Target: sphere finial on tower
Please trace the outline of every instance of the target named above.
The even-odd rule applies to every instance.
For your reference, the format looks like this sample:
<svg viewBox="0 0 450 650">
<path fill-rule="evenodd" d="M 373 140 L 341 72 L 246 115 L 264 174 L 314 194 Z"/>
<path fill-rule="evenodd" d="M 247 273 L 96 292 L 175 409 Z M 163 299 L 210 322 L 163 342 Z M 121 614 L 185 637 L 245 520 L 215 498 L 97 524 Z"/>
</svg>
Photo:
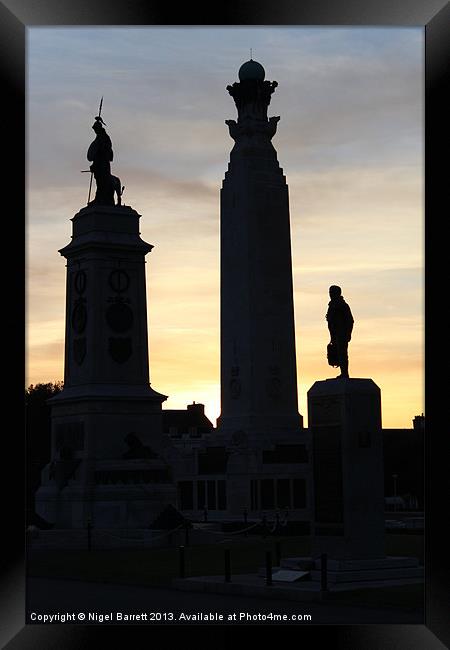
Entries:
<svg viewBox="0 0 450 650">
<path fill-rule="evenodd" d="M 264 81 L 265 77 L 265 71 L 263 67 L 259 62 L 255 61 L 251 58 L 250 60 L 242 64 L 239 70 L 238 75 L 240 81 L 255 80 Z"/>
</svg>

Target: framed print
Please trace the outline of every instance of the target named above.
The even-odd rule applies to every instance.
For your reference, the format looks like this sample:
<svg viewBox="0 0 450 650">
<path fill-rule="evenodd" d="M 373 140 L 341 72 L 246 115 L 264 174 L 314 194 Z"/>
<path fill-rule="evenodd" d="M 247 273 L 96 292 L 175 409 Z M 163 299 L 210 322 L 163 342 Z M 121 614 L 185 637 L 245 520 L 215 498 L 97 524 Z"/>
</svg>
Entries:
<svg viewBox="0 0 450 650">
<path fill-rule="evenodd" d="M 296 625 L 312 641 L 325 634 L 338 647 L 442 648 L 450 639 L 443 610 L 443 548 L 441 445 L 436 422 L 446 395 L 430 369 L 437 341 L 446 341 L 429 283 L 444 275 L 435 224 L 443 208 L 442 128 L 448 9 L 443 1 L 349 5 L 241 3 L 213 17 L 193 6 L 171 16 L 160 4 L 16 3 L 11 0 L 1 5 L 5 126 L 13 133 L 15 162 L 8 164 L 5 219 L 19 230 L 11 291 L 19 308 L 7 322 L 20 341 L 14 369 L 22 386 L 19 359 L 24 359 L 27 405 L 38 387 L 49 387 L 37 410 L 27 408 L 26 451 L 20 435 L 8 434 L 8 464 L 15 470 L 6 496 L 10 545 L 3 580 L 5 620 L 2 640 L 6 648 L 80 647 L 94 634 L 128 637 L 125 623 L 133 623 L 132 635 L 146 636 L 150 623 L 166 629 L 230 624 Z M 159 563 L 176 563 L 172 582 L 141 582 L 132 555 L 133 530 L 142 535 L 141 565 L 148 568 L 151 536 L 168 536 Z M 391 582 L 361 599 L 349 589 L 347 601 L 335 588 L 348 568 L 369 592 L 376 573 L 391 576 Z M 289 597 L 289 578 L 314 586 L 322 598 Z M 274 549 L 253 566 L 250 537 L 258 530 L 261 554 L 270 541 Z M 86 540 L 92 583 L 76 547 L 77 535 Z M 38 453 L 40 428 L 51 409 L 51 435 Z M 117 595 L 107 583 L 107 556 L 114 559 Z M 59 531 L 73 550 L 48 552 Z M 425 543 L 411 530 L 395 535 L 392 526 L 410 527 L 423 525 Z M 291 552 L 287 532 L 311 541 Z M 416 588 L 422 564 L 425 572 L 424 605 Z M 285 585 L 286 600 L 267 595 L 276 571 L 274 595 Z M 410 585 L 399 597 L 400 607 L 387 587 Z M 130 608 L 117 619 L 119 592 Z M 247 566 L 255 581 L 238 583 Z M 232 545 L 242 531 L 247 551 Z M 196 561 L 195 546 L 205 543 L 204 556 Z M 248 602 L 248 618 L 233 618 Z M 220 564 L 224 572 L 215 582 L 210 576 Z M 155 619 L 144 618 L 145 600 Z M 70 554 L 71 571 L 60 571 Z"/>
</svg>

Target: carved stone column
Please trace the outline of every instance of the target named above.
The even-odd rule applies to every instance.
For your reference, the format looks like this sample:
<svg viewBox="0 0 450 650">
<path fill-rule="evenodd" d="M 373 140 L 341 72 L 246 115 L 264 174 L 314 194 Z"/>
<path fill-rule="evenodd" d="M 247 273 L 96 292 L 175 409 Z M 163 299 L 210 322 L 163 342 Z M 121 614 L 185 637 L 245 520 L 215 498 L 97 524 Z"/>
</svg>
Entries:
<svg viewBox="0 0 450 650">
<path fill-rule="evenodd" d="M 225 120 L 234 143 L 221 192 L 221 397 L 222 411 L 218 423 L 220 431 L 231 436 L 238 431 L 244 431 L 250 441 L 295 432 L 302 428 L 302 419 L 298 412 L 292 273 L 288 188 L 271 139 L 276 133 L 279 117 L 267 117 L 267 109 L 278 82 L 264 81 L 265 71 L 259 63 L 250 61 L 242 65 L 239 74 L 240 81 L 226 87 L 236 103 L 238 120 Z"/>
</svg>

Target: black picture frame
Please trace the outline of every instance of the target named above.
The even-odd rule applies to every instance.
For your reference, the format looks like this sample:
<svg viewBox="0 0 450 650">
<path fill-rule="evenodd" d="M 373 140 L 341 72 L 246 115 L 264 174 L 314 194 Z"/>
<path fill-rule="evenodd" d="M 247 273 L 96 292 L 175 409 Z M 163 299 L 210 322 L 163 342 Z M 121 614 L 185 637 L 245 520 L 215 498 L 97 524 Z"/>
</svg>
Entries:
<svg viewBox="0 0 450 650">
<path fill-rule="evenodd" d="M 443 414 L 447 398 L 441 381 L 431 381 L 432 363 L 442 357 L 436 351 L 436 341 L 447 341 L 446 319 L 439 317 L 438 299 L 429 289 L 430 283 L 446 277 L 444 263 L 448 255 L 438 245 L 449 247 L 436 233 L 438 220 L 445 205 L 444 193 L 448 185 L 445 166 L 439 162 L 448 156 L 443 129 L 446 106 L 444 101 L 445 65 L 448 60 L 450 9 L 446 0 L 363 0 L 342 0 L 331 3 L 324 0 L 308 0 L 296 3 L 291 0 L 231 2 L 206 8 L 188 3 L 174 9 L 162 2 L 106 0 L 72 2 L 68 0 L 8 0 L 0 4 L 0 59 L 3 95 L 2 108 L 4 130 L 13 134 L 13 147 L 3 152 L 8 165 L 4 186 L 4 223 L 16 225 L 14 271 L 10 275 L 7 298 L 16 308 L 5 310 L 4 318 L 10 337 L 16 340 L 14 363 L 8 366 L 8 384 L 14 386 L 14 394 L 23 395 L 25 312 L 24 292 L 25 276 L 25 195 L 24 190 L 25 162 L 25 35 L 27 27 L 47 25 L 314 25 L 423 26 L 425 31 L 425 138 L 425 160 L 426 324 L 426 408 L 427 426 L 425 456 L 426 472 L 426 574 L 425 625 L 381 625 L 297 626 L 295 630 L 299 642 L 321 643 L 325 634 L 334 647 L 349 650 L 394 647 L 398 650 L 437 649 L 450 645 L 449 617 L 446 608 L 448 589 L 443 568 L 447 553 L 445 535 L 446 490 L 444 478 L 448 472 L 443 464 L 448 456 L 444 451 L 446 431 L 439 428 L 438 416 Z M 1 636 L 2 647 L 12 650 L 23 648 L 65 649 L 96 646 L 114 634 L 115 643 L 130 645 L 130 637 L 138 633 L 151 643 L 148 626 L 138 627 L 24 626 L 25 595 L 24 538 L 24 489 L 25 481 L 23 420 L 17 415 L 23 412 L 23 402 L 19 399 L 15 410 L 8 397 L 8 408 L 12 410 L 16 426 L 5 435 L 4 455 L 11 473 L 4 494 L 3 572 L 0 586 Z M 192 639 L 187 626 L 177 629 Z M 224 639 L 233 628 L 223 628 Z M 11 162 L 12 152 L 17 158 Z"/>
</svg>

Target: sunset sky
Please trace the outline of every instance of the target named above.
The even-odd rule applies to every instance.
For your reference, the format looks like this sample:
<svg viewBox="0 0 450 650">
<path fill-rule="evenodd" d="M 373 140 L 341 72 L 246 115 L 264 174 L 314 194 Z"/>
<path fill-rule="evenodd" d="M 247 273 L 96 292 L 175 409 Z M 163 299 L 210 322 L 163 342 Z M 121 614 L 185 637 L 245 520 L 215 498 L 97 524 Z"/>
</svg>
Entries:
<svg viewBox="0 0 450 650">
<path fill-rule="evenodd" d="M 410 427 L 413 416 L 423 412 L 423 283 L 423 148 L 423 28 L 199 27 L 41 28 L 28 28 L 27 164 L 27 385 L 63 379 L 65 292 L 65 260 L 57 251 L 71 240 L 71 218 L 87 201 L 89 178 L 86 151 L 94 136 L 91 127 L 103 94 L 103 116 L 115 150 L 112 171 L 126 187 L 123 200 L 141 214 L 141 238 L 156 246 L 147 258 L 147 279 L 151 385 L 169 397 L 163 408 L 183 408 L 194 400 L 203 403 L 214 424 L 220 412 L 219 250 L 220 188 L 233 144 L 224 121 L 236 118 L 236 108 L 225 87 L 237 80 L 238 68 L 252 55 L 266 69 L 266 79 L 278 81 L 268 112 L 281 117 L 273 142 L 289 187 L 294 281 L 299 407 L 307 425 L 306 393 L 315 381 L 336 376 L 339 371 L 327 365 L 326 348 L 329 338 L 325 317 L 330 284 L 339 284 L 356 320 L 349 349 L 351 377 L 370 377 L 381 387 L 383 427 Z"/>
</svg>

